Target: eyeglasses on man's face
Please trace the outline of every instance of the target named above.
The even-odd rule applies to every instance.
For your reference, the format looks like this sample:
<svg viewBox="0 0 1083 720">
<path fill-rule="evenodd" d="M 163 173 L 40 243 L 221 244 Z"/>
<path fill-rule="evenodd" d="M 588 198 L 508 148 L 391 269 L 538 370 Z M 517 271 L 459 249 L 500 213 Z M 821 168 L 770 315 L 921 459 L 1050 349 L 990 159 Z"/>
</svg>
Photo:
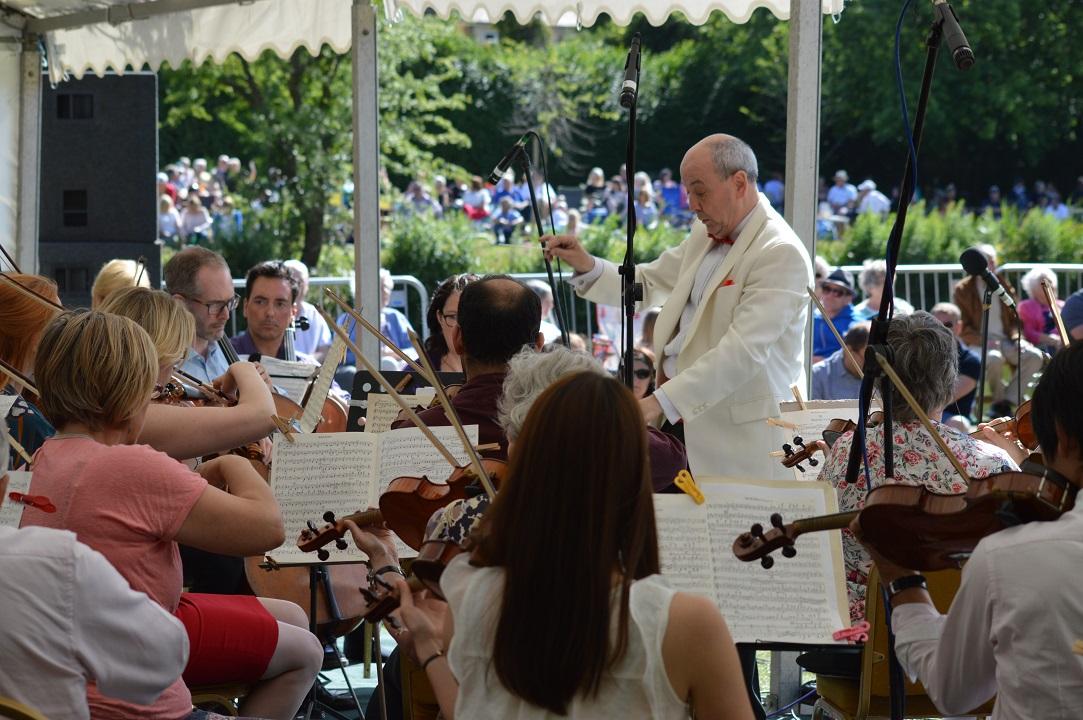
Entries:
<svg viewBox="0 0 1083 720">
<path fill-rule="evenodd" d="M 221 314 L 225 311 L 231 312 L 236 309 L 240 301 L 240 297 L 235 293 L 231 299 L 224 301 L 214 301 L 206 302 L 190 296 L 182 296 L 189 301 L 204 306 L 210 316 L 217 316 Z"/>
</svg>

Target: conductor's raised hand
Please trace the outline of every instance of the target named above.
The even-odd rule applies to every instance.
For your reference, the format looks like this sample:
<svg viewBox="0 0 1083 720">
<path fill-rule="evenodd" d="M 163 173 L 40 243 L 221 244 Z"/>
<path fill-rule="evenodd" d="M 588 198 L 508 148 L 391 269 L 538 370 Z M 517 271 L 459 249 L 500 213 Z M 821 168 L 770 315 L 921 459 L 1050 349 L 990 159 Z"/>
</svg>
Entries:
<svg viewBox="0 0 1083 720">
<path fill-rule="evenodd" d="M 545 235 L 540 238 L 547 259 L 552 260 L 558 258 L 565 261 L 578 273 L 587 273 L 594 267 L 595 260 L 584 248 L 576 237 L 569 235 Z"/>
</svg>

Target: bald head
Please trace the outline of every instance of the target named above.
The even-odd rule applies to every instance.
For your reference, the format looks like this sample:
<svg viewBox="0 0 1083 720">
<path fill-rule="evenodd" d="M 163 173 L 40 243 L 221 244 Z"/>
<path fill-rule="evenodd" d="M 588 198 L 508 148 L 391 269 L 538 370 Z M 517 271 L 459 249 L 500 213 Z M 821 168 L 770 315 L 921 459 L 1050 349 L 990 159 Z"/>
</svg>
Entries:
<svg viewBox="0 0 1083 720">
<path fill-rule="evenodd" d="M 681 180 L 688 192 L 690 207 L 711 235 L 720 237 L 729 236 L 743 218 L 756 206 L 758 199 L 756 184 L 758 166 L 754 153 L 746 143 L 731 135 L 716 134 L 704 138 L 687 151 L 681 165 Z"/>
<path fill-rule="evenodd" d="M 513 278 L 501 275 L 484 277 L 467 285 L 459 298 L 458 315 L 458 327 L 465 356 L 470 361 L 487 365 L 506 365 L 512 356 L 526 345 L 534 346 L 537 341 L 541 318 L 540 300 L 532 290 Z"/>
</svg>

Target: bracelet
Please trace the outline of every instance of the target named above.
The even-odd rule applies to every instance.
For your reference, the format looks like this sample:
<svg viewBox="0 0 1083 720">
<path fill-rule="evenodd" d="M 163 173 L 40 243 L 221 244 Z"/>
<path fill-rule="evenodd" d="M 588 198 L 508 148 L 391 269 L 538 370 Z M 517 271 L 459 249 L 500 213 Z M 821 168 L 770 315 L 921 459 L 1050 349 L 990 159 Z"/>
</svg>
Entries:
<svg viewBox="0 0 1083 720">
<path fill-rule="evenodd" d="M 391 564 L 380 567 L 379 569 L 373 570 L 368 573 L 368 579 L 370 584 L 380 575 L 386 572 L 394 572 L 405 578 L 406 577 L 404 572 L 398 565 L 389 565 Z"/>
<path fill-rule="evenodd" d="M 887 588 L 889 599 L 894 597 L 901 592 L 908 589 L 917 588 L 927 589 L 927 582 L 925 577 L 920 574 L 914 574 L 901 577 L 894 580 L 888 584 Z"/>
<path fill-rule="evenodd" d="M 421 663 L 420 668 L 424 671 L 430 663 L 439 658 L 444 656 L 444 650 L 438 650 Z"/>
</svg>

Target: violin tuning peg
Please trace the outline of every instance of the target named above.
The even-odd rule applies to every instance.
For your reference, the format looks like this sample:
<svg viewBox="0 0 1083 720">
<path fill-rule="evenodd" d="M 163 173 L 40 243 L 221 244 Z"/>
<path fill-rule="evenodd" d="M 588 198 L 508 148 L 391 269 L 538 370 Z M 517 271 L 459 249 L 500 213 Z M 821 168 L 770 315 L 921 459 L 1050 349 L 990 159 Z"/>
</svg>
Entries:
<svg viewBox="0 0 1083 720">
<path fill-rule="evenodd" d="M 783 451 L 788 455 L 794 454 L 793 453 L 793 447 L 788 443 L 784 443 L 782 446 Z"/>
<path fill-rule="evenodd" d="M 782 517 L 780 513 L 773 513 L 770 517 L 770 522 L 773 527 L 778 528 L 783 528 L 783 521 Z"/>
<path fill-rule="evenodd" d="M 804 473 L 805 471 L 804 467 L 802 465 L 798 464 L 795 467 L 800 473 Z"/>
<path fill-rule="evenodd" d="M 751 526 L 750 531 L 751 536 L 755 538 L 761 538 L 763 535 L 763 527 L 760 523 L 756 523 Z"/>
<path fill-rule="evenodd" d="M 349 547 L 347 543 L 343 538 L 338 538 L 335 542 L 336 548 L 340 550 L 345 550 Z"/>
<path fill-rule="evenodd" d="M 815 467 L 819 465 L 819 461 L 817 459 L 810 457 L 808 461 L 810 465 L 810 466 Z"/>
<path fill-rule="evenodd" d="M 318 532 L 318 529 L 314 522 L 310 520 L 308 520 L 306 524 L 308 529 L 313 532 Z"/>
<path fill-rule="evenodd" d="M 761 564 L 764 569 L 769 569 L 773 567 L 774 563 L 774 558 L 768 555 L 761 558 Z"/>
<path fill-rule="evenodd" d="M 788 558 L 792 558 L 796 556 L 797 552 L 795 546 L 784 546 L 781 551 L 784 557 Z"/>
<path fill-rule="evenodd" d="M 335 523 L 335 516 L 334 512 L 330 511 L 326 511 L 323 516 L 324 521 L 328 523 Z"/>
<path fill-rule="evenodd" d="M 329 558 L 329 552 L 323 549 L 319 549 L 317 552 L 317 556 L 320 561 L 327 561 Z"/>
<path fill-rule="evenodd" d="M 802 436 L 795 436 L 794 439 L 794 443 L 798 445 L 804 445 Z"/>
</svg>

